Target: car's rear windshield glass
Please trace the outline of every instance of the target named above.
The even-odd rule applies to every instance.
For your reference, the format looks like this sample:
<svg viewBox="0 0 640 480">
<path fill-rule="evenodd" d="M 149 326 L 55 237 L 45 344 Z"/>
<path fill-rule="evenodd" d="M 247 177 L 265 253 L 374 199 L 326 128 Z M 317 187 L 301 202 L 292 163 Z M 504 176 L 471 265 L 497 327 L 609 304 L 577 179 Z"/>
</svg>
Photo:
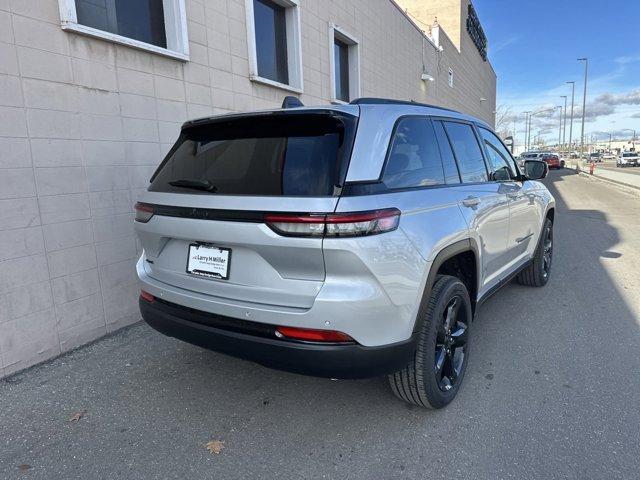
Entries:
<svg viewBox="0 0 640 480">
<path fill-rule="evenodd" d="M 338 196 L 344 179 L 355 132 L 356 117 L 327 111 L 307 114 L 291 113 L 259 115 L 217 120 L 184 128 L 179 139 L 151 179 L 150 191 L 163 192 L 271 196 Z"/>
<path fill-rule="evenodd" d="M 623 152 L 623 157 L 634 157 L 638 156 L 638 153 L 634 152 L 625 152 L 624 154 Z"/>
</svg>

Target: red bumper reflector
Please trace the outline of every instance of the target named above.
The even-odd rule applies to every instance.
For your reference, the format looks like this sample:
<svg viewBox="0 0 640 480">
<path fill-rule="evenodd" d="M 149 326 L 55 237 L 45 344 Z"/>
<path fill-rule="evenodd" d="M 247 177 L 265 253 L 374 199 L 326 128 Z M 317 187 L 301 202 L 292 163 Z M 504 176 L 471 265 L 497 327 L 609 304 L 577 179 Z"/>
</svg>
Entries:
<svg viewBox="0 0 640 480">
<path fill-rule="evenodd" d="M 143 290 L 141 290 L 140 295 L 141 298 L 149 302 L 154 302 L 155 298 L 153 295 Z"/>
<path fill-rule="evenodd" d="M 276 327 L 276 335 L 292 339 L 317 342 L 330 342 L 334 343 L 341 342 L 353 342 L 354 340 L 348 335 L 341 332 L 329 330 L 322 330 L 287 327 Z"/>
</svg>

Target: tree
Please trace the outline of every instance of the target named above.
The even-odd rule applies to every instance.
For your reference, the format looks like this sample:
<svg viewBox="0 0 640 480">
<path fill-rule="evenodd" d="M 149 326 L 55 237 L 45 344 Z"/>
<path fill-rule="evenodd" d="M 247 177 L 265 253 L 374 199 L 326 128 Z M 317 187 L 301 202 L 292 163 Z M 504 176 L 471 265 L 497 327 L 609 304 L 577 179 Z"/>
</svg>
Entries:
<svg viewBox="0 0 640 480">
<path fill-rule="evenodd" d="M 498 134 L 503 138 L 504 138 L 515 133 L 512 131 L 513 123 L 515 117 L 512 112 L 511 106 L 504 104 L 502 104 L 497 107 L 495 114 L 495 129 Z"/>
</svg>

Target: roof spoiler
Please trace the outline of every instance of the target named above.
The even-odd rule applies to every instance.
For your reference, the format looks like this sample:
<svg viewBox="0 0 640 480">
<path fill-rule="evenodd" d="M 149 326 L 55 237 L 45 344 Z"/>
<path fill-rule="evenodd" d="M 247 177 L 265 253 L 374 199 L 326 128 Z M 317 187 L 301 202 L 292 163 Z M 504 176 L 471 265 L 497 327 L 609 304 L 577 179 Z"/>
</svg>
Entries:
<svg viewBox="0 0 640 480">
<path fill-rule="evenodd" d="M 300 99 L 294 96 L 286 96 L 283 101 L 282 106 L 281 108 L 285 109 L 303 107 L 304 105 L 300 100 Z"/>
</svg>

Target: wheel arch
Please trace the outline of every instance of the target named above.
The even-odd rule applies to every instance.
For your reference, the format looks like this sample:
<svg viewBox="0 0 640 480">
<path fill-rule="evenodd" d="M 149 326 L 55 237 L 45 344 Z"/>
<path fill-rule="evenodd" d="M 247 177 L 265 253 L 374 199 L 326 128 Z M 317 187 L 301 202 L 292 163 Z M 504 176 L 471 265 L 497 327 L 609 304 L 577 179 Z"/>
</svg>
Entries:
<svg viewBox="0 0 640 480">
<path fill-rule="evenodd" d="M 440 273 L 445 273 L 453 276 L 457 276 L 467 287 L 472 305 L 472 312 L 475 313 L 477 298 L 477 294 L 480 281 L 479 275 L 480 271 L 479 264 L 480 266 L 479 249 L 475 239 L 471 238 L 458 241 L 443 248 L 436 254 L 431 264 L 421 299 L 415 324 L 414 325 L 414 333 L 418 330 L 426 312 L 428 300 L 436 280 L 436 276 Z M 473 259 L 473 265 L 471 271 L 465 270 L 465 278 L 460 278 L 460 275 L 448 270 L 453 267 L 454 262 L 463 259 Z M 469 268 L 469 265 L 465 263 L 465 267 Z"/>
</svg>

